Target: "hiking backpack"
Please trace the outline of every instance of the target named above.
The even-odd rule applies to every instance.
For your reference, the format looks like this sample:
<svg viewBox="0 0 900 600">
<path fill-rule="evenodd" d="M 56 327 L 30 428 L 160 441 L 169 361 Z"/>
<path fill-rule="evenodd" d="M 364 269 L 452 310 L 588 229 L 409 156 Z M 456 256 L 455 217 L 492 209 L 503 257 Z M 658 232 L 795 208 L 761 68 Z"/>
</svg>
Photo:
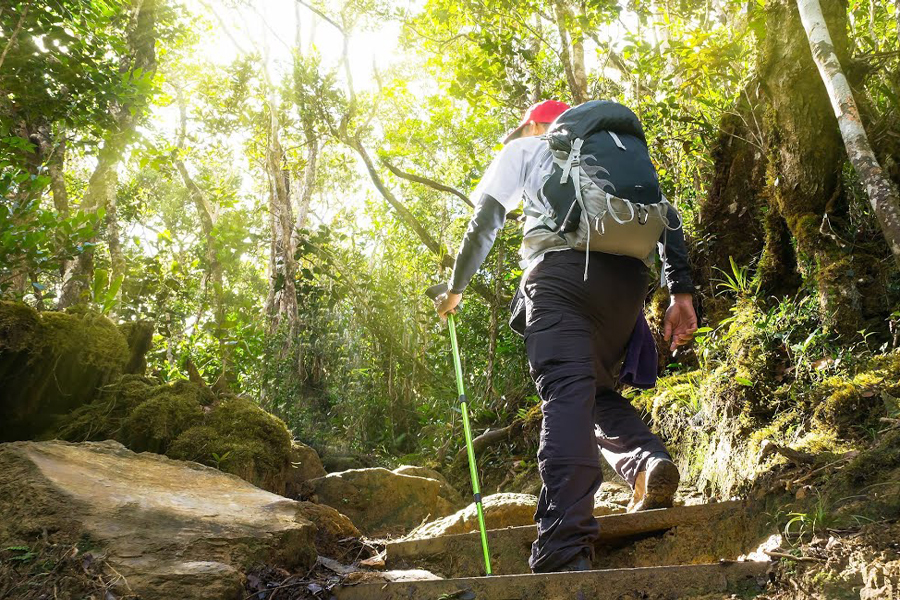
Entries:
<svg viewBox="0 0 900 600">
<path fill-rule="evenodd" d="M 665 263 L 665 231 L 681 228 L 680 216 L 676 227 L 671 221 L 678 213 L 662 195 L 656 171 L 650 159 L 644 133 L 638 117 L 627 107 L 612 101 L 589 101 L 566 111 L 553 122 L 544 137 L 553 156 L 553 168 L 538 194 L 538 206 L 526 206 L 525 214 L 533 225 L 524 232 L 523 257 L 529 262 L 551 249 L 566 247 L 586 251 L 585 280 L 588 272 L 589 251 L 597 251 L 648 260 L 662 237 L 661 256 Z"/>
</svg>

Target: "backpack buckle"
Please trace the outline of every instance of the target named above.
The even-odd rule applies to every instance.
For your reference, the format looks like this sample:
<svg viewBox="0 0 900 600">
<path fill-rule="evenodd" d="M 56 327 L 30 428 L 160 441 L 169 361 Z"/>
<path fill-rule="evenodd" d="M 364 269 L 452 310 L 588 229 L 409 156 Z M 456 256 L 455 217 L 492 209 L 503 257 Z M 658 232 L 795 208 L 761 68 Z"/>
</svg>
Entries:
<svg viewBox="0 0 900 600">
<path fill-rule="evenodd" d="M 583 144 L 583 139 L 578 138 L 573 141 L 571 149 L 565 164 L 560 182 L 562 184 L 567 183 L 572 167 L 578 168 L 580 165 L 580 151 Z"/>
</svg>

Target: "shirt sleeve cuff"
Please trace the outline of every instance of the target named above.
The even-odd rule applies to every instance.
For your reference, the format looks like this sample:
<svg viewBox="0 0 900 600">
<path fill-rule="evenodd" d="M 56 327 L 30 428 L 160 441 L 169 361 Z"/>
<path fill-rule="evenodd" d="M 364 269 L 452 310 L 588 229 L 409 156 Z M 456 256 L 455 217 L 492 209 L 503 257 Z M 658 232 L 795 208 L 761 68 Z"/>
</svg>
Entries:
<svg viewBox="0 0 900 600">
<path fill-rule="evenodd" d="M 692 294 L 696 291 L 694 285 L 690 282 L 674 282 L 668 285 L 670 294 L 675 294 L 688 293 Z"/>
</svg>

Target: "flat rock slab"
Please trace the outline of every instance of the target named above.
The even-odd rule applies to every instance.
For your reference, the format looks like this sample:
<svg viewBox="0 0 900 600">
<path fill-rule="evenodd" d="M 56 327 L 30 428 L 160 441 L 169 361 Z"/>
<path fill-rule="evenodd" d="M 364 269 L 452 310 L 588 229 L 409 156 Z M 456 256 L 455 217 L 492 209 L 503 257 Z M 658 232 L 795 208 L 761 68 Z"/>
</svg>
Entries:
<svg viewBox="0 0 900 600">
<path fill-rule="evenodd" d="M 301 516 L 301 504 L 260 489 L 235 476 L 196 464 L 172 460 L 156 454 L 131 452 L 116 442 L 71 444 L 62 442 L 18 442 L 0 445 L 0 541 L 28 543 L 46 529 L 59 541 L 87 539 L 116 571 L 122 575 L 131 591 L 145 598 L 190 598 L 194 600 L 224 600 L 241 598 L 241 570 L 261 561 L 291 569 L 306 569 L 316 561 L 315 525 Z"/>
<path fill-rule="evenodd" d="M 596 549 L 594 567 L 601 568 L 688 564 L 738 558 L 755 541 L 746 524 L 746 511 L 743 502 L 724 502 L 706 505 L 687 506 L 598 517 L 600 536 Z M 386 559 L 388 568 L 423 567 L 448 577 L 478 576 L 484 572 L 480 537 L 477 532 L 426 539 L 403 540 L 386 543 Z M 521 574 L 529 572 L 528 559 L 536 533 L 535 525 L 488 531 L 488 538 L 493 569 L 499 574 Z"/>
<path fill-rule="evenodd" d="M 395 473 L 383 468 L 350 469 L 305 481 L 303 497 L 333 507 L 350 518 L 360 531 L 370 536 L 404 535 L 423 522 L 451 514 L 465 504 L 456 490 L 436 479 Z"/>
<path fill-rule="evenodd" d="M 515 575 L 408 582 L 366 584 L 339 589 L 336 594 L 337 600 L 435 600 L 451 598 L 469 600 L 619 600 L 624 599 L 685 600 L 710 594 L 736 593 L 742 595 L 760 591 L 766 580 L 768 562 L 734 562 L 721 564 L 657 567 L 563 573 Z"/>
</svg>

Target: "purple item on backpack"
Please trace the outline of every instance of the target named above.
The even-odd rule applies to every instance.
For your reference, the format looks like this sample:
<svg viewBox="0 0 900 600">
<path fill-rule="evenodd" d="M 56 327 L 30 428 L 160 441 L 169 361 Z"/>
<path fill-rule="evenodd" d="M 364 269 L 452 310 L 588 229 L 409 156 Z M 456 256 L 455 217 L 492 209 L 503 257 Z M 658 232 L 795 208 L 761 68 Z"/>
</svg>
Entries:
<svg viewBox="0 0 900 600">
<path fill-rule="evenodd" d="M 623 364 L 619 374 L 619 383 L 642 389 L 650 389 L 654 387 L 657 381 L 658 359 L 657 349 L 655 340 L 643 313 L 641 311 L 628 343 Z"/>
</svg>

